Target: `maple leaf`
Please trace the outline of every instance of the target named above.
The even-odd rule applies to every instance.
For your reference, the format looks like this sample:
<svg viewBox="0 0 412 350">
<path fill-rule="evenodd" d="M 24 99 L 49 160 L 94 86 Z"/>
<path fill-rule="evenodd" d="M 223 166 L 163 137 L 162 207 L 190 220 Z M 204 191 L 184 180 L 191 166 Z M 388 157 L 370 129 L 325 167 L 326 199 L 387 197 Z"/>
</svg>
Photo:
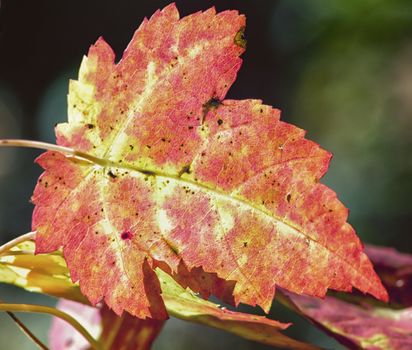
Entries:
<svg viewBox="0 0 412 350">
<path fill-rule="evenodd" d="M 71 282 L 68 270 L 60 251 L 52 253 L 34 255 L 35 244 L 30 241 L 25 241 L 4 252 L 0 257 L 0 282 L 13 284 L 29 291 L 43 293 L 77 302 L 72 304 L 62 303 L 68 307 L 63 309 L 76 318 L 97 338 L 107 345 L 107 333 L 100 330 L 105 324 L 101 325 L 102 311 L 109 323 L 127 319 L 125 324 L 132 325 L 137 333 L 140 326 L 148 326 L 154 333 L 160 326 L 159 320 L 147 319 L 139 323 L 140 319 L 131 317 L 127 312 L 116 319 L 114 314 L 106 308 L 100 310 L 90 307 L 85 297 L 80 293 L 78 285 Z M 157 267 L 155 271 L 161 283 L 162 294 L 168 313 L 174 317 L 223 330 L 248 339 L 269 345 L 297 350 L 318 350 L 316 346 L 298 341 L 280 333 L 290 325 L 259 316 L 226 310 L 213 302 L 207 301 L 199 297 L 191 290 L 180 285 L 169 275 Z M 56 322 L 58 326 L 57 330 L 53 325 L 50 334 L 52 349 L 67 345 L 67 340 L 71 347 L 77 349 L 87 345 L 84 338 L 66 323 Z M 110 336 L 120 341 L 124 338 L 123 327 L 119 327 L 118 332 L 112 331 Z M 119 344 L 111 343 L 113 349 Z M 128 344 L 133 347 L 133 339 Z M 83 302 L 83 307 L 78 305 Z"/>
<path fill-rule="evenodd" d="M 234 282 L 233 296 L 235 304 L 242 302 L 269 310 L 277 286 L 299 293 L 324 296 L 328 288 L 349 291 L 354 287 L 385 300 L 387 295 L 351 226 L 346 223 L 348 212 L 332 191 L 318 182 L 328 168 L 330 154 L 305 138 L 303 130 L 279 120 L 279 111 L 256 100 L 223 100 L 241 64 L 239 56 L 245 49 L 243 34 L 246 19 L 235 11 L 225 11 L 218 14 L 212 9 L 179 19 L 177 8 L 172 4 L 143 22 L 117 64 L 112 49 L 101 38 L 91 47 L 81 66 L 78 81 L 70 81 L 68 122 L 56 127 L 57 143 L 73 149 L 82 160 L 52 151 L 42 155 L 36 160 L 45 170 L 36 186 L 32 199 L 35 205 L 32 226 L 37 231 L 36 253 L 50 252 L 62 247 L 73 281 L 79 281 L 82 292 L 94 304 L 103 299 L 118 315 L 124 310 L 138 317 L 166 318 L 158 281 L 153 269 L 159 261 L 176 273 L 181 260 L 189 270 L 198 267 L 225 280 Z"/>
<path fill-rule="evenodd" d="M 365 250 L 366 253 L 373 263 L 377 272 L 389 294 L 389 300 L 391 304 L 396 304 L 404 306 L 412 306 L 412 255 L 400 252 L 392 248 L 366 245 Z"/>
<path fill-rule="evenodd" d="M 32 292 L 37 292 L 51 295 L 60 298 L 64 298 L 83 303 L 87 303 L 87 299 L 81 294 L 79 287 L 71 282 L 69 273 L 64 259 L 59 251 L 47 254 L 34 255 L 35 245 L 33 241 L 24 241 L 0 255 L 0 282 L 14 285 Z"/>
<path fill-rule="evenodd" d="M 313 322 L 327 333 L 335 338 L 350 349 L 385 350 L 407 350 L 412 348 L 412 308 L 408 308 L 401 310 L 395 310 L 384 308 L 356 305 L 327 296 L 325 300 L 304 296 L 293 295 L 288 293 L 288 297 L 298 311 Z"/>
</svg>

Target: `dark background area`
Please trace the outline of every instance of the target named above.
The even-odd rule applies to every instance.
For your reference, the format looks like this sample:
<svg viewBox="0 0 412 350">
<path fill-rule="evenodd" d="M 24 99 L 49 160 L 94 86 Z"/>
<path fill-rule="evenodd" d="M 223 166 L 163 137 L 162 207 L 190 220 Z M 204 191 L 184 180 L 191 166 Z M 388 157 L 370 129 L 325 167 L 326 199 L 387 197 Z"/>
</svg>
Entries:
<svg viewBox="0 0 412 350">
<path fill-rule="evenodd" d="M 323 181 L 335 190 L 351 212 L 350 221 L 365 242 L 396 247 L 401 251 L 412 252 L 411 232 L 412 222 L 412 48 L 412 2 L 408 0 L 366 0 L 361 2 L 353 0 L 207 1 L 175 1 L 182 15 L 215 6 L 217 10 L 236 9 L 247 16 L 247 50 L 243 57 L 244 63 L 236 82 L 228 94 L 229 99 L 257 98 L 284 111 L 282 118 L 307 130 L 307 136 L 334 154 L 329 173 Z M 149 17 L 157 9 L 167 5 L 169 1 L 137 0 L 100 1 L 2 0 L 0 14 L 0 138 L 21 138 L 54 142 L 53 128 L 55 123 L 66 121 L 66 97 L 69 78 L 75 79 L 82 57 L 99 36 L 103 36 L 120 57 L 130 38 L 145 16 Z M 29 200 L 40 170 L 32 161 L 40 152 L 26 149 L 0 149 L 0 242 L 29 231 L 32 207 Z M 256 349 L 265 347 L 219 332 L 173 320 L 169 324 L 156 344 L 155 349 L 210 349 L 223 349 L 233 345 L 236 349 Z M 286 313 L 276 306 L 270 315 L 274 318 L 298 323 L 291 329 L 292 335 L 337 349 L 337 345 L 322 337 L 305 323 Z M 15 349 L 29 349 L 34 348 L 6 317 L 0 317 L 0 348 Z M 21 292 L 14 288 L 1 286 L 0 298 L 10 301 L 54 303 L 53 300 Z M 49 320 L 35 315 L 25 318 L 44 339 Z"/>
</svg>

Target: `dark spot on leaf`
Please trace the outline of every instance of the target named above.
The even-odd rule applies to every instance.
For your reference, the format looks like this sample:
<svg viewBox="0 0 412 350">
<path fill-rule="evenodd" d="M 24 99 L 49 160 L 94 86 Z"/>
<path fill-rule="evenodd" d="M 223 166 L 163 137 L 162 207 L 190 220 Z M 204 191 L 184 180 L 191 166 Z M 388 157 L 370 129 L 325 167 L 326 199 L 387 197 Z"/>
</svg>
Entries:
<svg viewBox="0 0 412 350">
<path fill-rule="evenodd" d="M 218 119 L 217 122 L 218 125 L 222 125 L 223 124 L 223 120 L 222 119 Z"/>
<path fill-rule="evenodd" d="M 109 176 L 114 179 L 117 177 L 114 173 L 113 175 L 113 172 L 111 170 L 106 174 Z"/>
<path fill-rule="evenodd" d="M 210 110 L 217 109 L 222 103 L 220 99 L 217 97 L 215 96 L 213 97 L 205 103 L 203 104 L 202 117 L 201 124 L 203 124 L 206 117 L 206 116 Z"/>
<path fill-rule="evenodd" d="M 287 202 L 290 203 L 291 198 L 291 194 L 289 193 L 286 198 Z"/>
<path fill-rule="evenodd" d="M 91 123 L 87 124 L 86 125 L 86 126 L 88 129 L 92 129 L 96 126 L 93 124 L 89 124 Z"/>
<path fill-rule="evenodd" d="M 132 149 L 133 151 L 134 147 L 133 145 L 129 145 L 131 151 Z"/>
<path fill-rule="evenodd" d="M 244 36 L 245 27 L 244 26 L 239 29 L 239 30 L 236 34 L 234 38 L 234 44 L 244 49 L 246 48 L 247 41 Z"/>
<path fill-rule="evenodd" d="M 191 130 L 193 129 L 193 126 L 189 126 L 188 129 Z"/>
<path fill-rule="evenodd" d="M 132 233 L 129 231 L 125 231 L 121 233 L 121 239 L 124 240 L 130 240 L 132 237 Z"/>
<path fill-rule="evenodd" d="M 243 242 L 243 246 L 246 247 L 247 247 L 248 243 L 247 242 Z"/>
<path fill-rule="evenodd" d="M 154 172 L 150 170 L 141 170 L 141 173 L 146 174 L 144 175 L 155 176 L 155 172 Z"/>
<path fill-rule="evenodd" d="M 180 177 L 185 173 L 190 174 L 191 172 L 190 168 L 190 164 L 183 166 L 181 170 L 179 171 L 178 176 Z"/>
</svg>

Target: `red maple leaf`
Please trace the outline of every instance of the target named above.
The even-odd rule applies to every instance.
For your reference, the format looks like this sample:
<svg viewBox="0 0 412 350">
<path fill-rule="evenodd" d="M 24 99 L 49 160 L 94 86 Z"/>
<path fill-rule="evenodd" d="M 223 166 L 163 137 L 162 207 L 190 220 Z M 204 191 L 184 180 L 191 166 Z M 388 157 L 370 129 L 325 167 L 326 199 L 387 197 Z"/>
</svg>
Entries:
<svg viewBox="0 0 412 350">
<path fill-rule="evenodd" d="M 241 65 L 239 56 L 244 50 L 243 31 L 246 19 L 235 11 L 226 11 L 218 14 L 212 9 L 181 18 L 173 3 L 141 24 L 119 63 L 115 63 L 114 53 L 103 39 L 99 39 L 82 62 L 78 80 L 69 82 L 69 121 L 56 127 L 57 144 L 75 149 L 75 157 L 48 151 L 36 160 L 45 170 L 34 191 L 33 230 L 37 230 L 36 253 L 49 252 L 62 247 L 73 281 L 79 280 L 81 289 L 93 304 L 103 299 L 118 315 L 124 310 L 138 317 L 165 318 L 166 314 L 153 266 L 159 262 L 175 272 L 182 261 L 189 270 L 196 267 L 234 284 L 233 295 L 235 303 L 259 304 L 265 311 L 269 310 L 277 285 L 293 292 L 323 297 L 328 288 L 349 291 L 354 287 L 385 300 L 387 295 L 351 226 L 346 223 L 348 212 L 334 192 L 318 182 L 328 168 L 330 154 L 305 138 L 303 130 L 279 120 L 279 111 L 256 100 L 223 100 Z"/>
</svg>

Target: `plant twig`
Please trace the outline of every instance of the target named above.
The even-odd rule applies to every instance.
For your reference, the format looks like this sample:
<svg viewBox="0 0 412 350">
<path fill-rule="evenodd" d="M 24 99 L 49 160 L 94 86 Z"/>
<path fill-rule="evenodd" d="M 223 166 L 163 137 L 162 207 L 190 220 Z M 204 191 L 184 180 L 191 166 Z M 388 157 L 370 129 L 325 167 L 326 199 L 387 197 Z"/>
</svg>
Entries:
<svg viewBox="0 0 412 350">
<path fill-rule="evenodd" d="M 40 349 L 44 350 L 48 350 L 48 347 L 41 342 L 23 323 L 15 314 L 9 311 L 5 311 L 10 317 L 17 325 L 27 337 L 33 341 Z"/>
<path fill-rule="evenodd" d="M 2 255 L 18 244 L 28 240 L 34 240 L 36 235 L 36 231 L 32 231 L 17 237 L 1 246 L 0 247 L 0 255 Z"/>
<path fill-rule="evenodd" d="M 85 328 L 75 319 L 71 316 L 66 313 L 59 310 L 55 308 L 41 305 L 25 304 L 0 303 L 0 311 L 35 313 L 47 314 L 55 316 L 62 319 L 67 322 L 79 332 L 90 344 L 94 350 L 104 350 L 103 346 L 101 345 L 99 341 L 95 340 Z"/>
</svg>

